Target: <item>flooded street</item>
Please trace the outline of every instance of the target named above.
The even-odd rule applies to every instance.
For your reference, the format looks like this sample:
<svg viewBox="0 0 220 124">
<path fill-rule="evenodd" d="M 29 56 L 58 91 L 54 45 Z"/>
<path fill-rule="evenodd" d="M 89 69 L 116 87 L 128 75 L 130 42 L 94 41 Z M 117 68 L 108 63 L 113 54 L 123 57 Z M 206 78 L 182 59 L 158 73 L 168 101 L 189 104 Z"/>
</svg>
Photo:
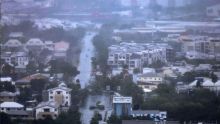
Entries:
<svg viewBox="0 0 220 124">
<path fill-rule="evenodd" d="M 82 124 L 90 124 L 90 121 L 93 116 L 94 112 L 97 111 L 102 115 L 102 119 L 104 120 L 105 116 L 109 117 L 111 113 L 112 109 L 111 101 L 110 96 L 109 94 L 105 94 L 101 95 L 93 95 L 95 96 L 89 95 L 86 100 L 86 104 L 82 107 L 80 109 L 81 115 L 82 113 L 81 118 Z M 105 110 L 101 110 L 93 109 L 95 110 L 90 110 L 90 106 L 95 106 L 98 101 L 102 102 L 100 104 L 105 106 Z"/>
<path fill-rule="evenodd" d="M 80 81 L 81 87 L 84 88 L 87 86 L 90 79 L 91 72 L 92 70 L 91 59 L 94 55 L 94 47 L 92 41 L 93 37 L 97 34 L 92 32 L 87 32 L 85 36 L 82 41 L 82 50 L 80 56 L 79 64 L 78 69 L 80 72 L 80 74 L 76 76 L 75 80 L 76 79 L 79 79 Z"/>
</svg>

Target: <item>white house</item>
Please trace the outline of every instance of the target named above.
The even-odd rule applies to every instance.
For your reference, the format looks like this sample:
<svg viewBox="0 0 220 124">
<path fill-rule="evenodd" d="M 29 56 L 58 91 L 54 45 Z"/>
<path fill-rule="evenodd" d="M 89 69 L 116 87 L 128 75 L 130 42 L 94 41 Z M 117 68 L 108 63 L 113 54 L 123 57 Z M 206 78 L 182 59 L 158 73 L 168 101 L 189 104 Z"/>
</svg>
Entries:
<svg viewBox="0 0 220 124">
<path fill-rule="evenodd" d="M 35 118 L 38 119 L 44 119 L 44 118 L 49 116 L 53 119 L 56 119 L 58 117 L 59 113 L 59 106 L 56 102 L 52 101 L 48 101 L 46 102 L 42 102 L 36 106 L 38 107 L 34 108 L 36 109 Z"/>
<path fill-rule="evenodd" d="M 59 86 L 51 89 L 48 89 L 49 97 L 49 101 L 53 101 L 57 102 L 58 105 L 64 107 L 69 107 L 71 104 L 71 90 L 69 87 L 68 89 L 65 83 L 61 83 Z"/>
<path fill-rule="evenodd" d="M 24 110 L 24 106 L 18 103 L 14 102 L 4 102 L 0 104 L 0 112 L 6 112 L 7 113 L 9 111 L 15 111 Z"/>
<path fill-rule="evenodd" d="M 26 48 L 31 51 L 38 51 L 38 52 L 44 48 L 44 44 L 43 41 L 42 41 L 38 38 L 33 38 L 29 40 L 26 42 Z"/>
</svg>

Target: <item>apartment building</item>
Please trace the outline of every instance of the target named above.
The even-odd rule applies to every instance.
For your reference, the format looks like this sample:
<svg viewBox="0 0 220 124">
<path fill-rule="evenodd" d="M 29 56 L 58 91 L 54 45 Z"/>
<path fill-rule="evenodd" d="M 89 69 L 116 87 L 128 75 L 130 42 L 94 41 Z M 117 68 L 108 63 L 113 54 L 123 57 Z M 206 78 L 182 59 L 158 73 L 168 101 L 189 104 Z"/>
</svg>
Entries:
<svg viewBox="0 0 220 124">
<path fill-rule="evenodd" d="M 147 43 L 146 44 L 142 43 L 124 43 L 124 42 L 117 45 L 113 45 L 108 48 L 109 52 L 108 59 L 108 65 L 112 67 L 113 68 L 118 68 L 124 66 L 122 65 L 127 65 L 129 69 L 133 69 L 137 68 L 142 69 L 143 65 L 145 64 L 149 65 L 157 61 L 160 61 L 165 63 L 167 62 L 167 58 L 171 52 L 166 52 L 168 48 L 171 48 L 166 44 Z"/>
<path fill-rule="evenodd" d="M 220 38 L 214 38 L 206 36 L 197 36 L 189 35 L 187 36 L 183 36 L 179 38 L 179 39 L 182 44 L 182 52 L 184 52 L 187 59 L 218 59 L 220 54 Z"/>
<path fill-rule="evenodd" d="M 60 106 L 65 107 L 69 107 L 71 104 L 71 90 L 69 87 L 68 89 L 65 83 L 61 83 L 59 86 L 51 89 L 48 89 L 49 97 L 49 101 L 54 101 Z"/>
</svg>

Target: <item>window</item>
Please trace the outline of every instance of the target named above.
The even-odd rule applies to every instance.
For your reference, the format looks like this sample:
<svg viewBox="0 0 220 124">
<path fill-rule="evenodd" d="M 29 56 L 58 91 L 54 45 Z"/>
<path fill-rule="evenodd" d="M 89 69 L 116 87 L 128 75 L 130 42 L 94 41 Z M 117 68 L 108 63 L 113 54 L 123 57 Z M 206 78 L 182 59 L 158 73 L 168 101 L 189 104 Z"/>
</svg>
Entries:
<svg viewBox="0 0 220 124">
<path fill-rule="evenodd" d="M 68 99 L 68 97 L 65 98 Z"/>
<path fill-rule="evenodd" d="M 50 112 L 50 109 L 49 108 L 45 108 L 44 111 L 45 112 Z"/>
<path fill-rule="evenodd" d="M 61 94 L 61 91 L 57 91 L 57 94 Z"/>
<path fill-rule="evenodd" d="M 53 94 L 52 90 L 50 93 L 51 94 Z"/>
<path fill-rule="evenodd" d="M 50 96 L 50 99 L 53 99 L 53 96 Z"/>
</svg>

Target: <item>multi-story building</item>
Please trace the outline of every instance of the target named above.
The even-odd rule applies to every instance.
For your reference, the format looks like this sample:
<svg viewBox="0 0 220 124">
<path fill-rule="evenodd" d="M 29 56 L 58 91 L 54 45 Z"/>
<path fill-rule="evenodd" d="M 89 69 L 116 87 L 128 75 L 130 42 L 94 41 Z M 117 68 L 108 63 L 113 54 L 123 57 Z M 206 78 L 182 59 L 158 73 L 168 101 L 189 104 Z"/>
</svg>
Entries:
<svg viewBox="0 0 220 124">
<path fill-rule="evenodd" d="M 179 39 L 182 44 L 182 50 L 185 54 L 186 58 L 191 59 L 211 59 L 218 58 L 218 57 L 220 54 L 220 49 L 219 51 L 220 45 L 220 39 L 218 38 L 213 38 L 206 36 L 183 36 L 179 38 Z"/>
<path fill-rule="evenodd" d="M 207 16 L 214 17 L 220 17 L 220 4 L 216 4 L 218 5 L 214 5 L 209 7 L 208 6 L 206 12 Z"/>
<path fill-rule="evenodd" d="M 65 107 L 69 107 L 71 104 L 71 89 L 69 88 L 67 88 L 66 84 L 62 83 L 59 85 L 60 86 L 50 89 L 48 89 L 49 97 L 49 101 L 54 101 L 60 106 Z"/>
<path fill-rule="evenodd" d="M 113 99 L 113 112 L 115 115 L 120 117 L 121 116 L 126 116 L 131 115 L 132 107 L 132 97 L 115 96 L 114 96 Z"/>
<path fill-rule="evenodd" d="M 113 68 L 118 68 L 124 66 L 122 65 L 127 65 L 129 69 L 133 69 L 137 68 L 142 69 L 143 65 L 146 64 L 148 65 L 153 63 L 159 61 L 166 63 L 167 61 L 167 57 L 171 57 L 173 55 L 166 55 L 171 53 L 172 52 L 167 52 L 167 49 L 170 48 L 167 44 L 159 44 L 149 43 L 145 44 L 131 43 L 122 43 L 119 45 L 113 45 L 109 47 L 108 64 L 109 65 Z"/>
</svg>

